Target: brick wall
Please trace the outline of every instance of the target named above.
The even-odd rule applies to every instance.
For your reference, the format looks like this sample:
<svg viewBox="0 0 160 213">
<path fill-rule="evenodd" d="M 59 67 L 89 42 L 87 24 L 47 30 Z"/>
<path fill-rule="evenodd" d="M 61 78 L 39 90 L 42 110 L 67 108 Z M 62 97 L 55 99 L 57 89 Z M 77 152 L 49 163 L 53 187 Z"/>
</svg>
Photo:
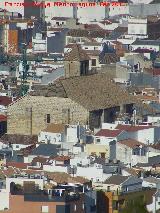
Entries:
<svg viewBox="0 0 160 213">
<path fill-rule="evenodd" d="M 75 213 L 84 213 L 83 206 L 84 201 L 84 197 L 82 196 L 81 195 L 80 199 L 72 202 L 66 202 L 68 203 L 60 202 L 35 202 L 29 201 L 25 202 L 24 200 L 24 196 L 22 195 L 10 195 L 9 201 L 10 203 L 10 209 L 5 211 L 1 211 L 1 212 L 12 213 L 42 213 L 42 206 L 48 206 L 49 212 L 50 213 L 59 213 L 56 209 L 57 204 L 59 206 L 70 205 L 70 213 L 77 212 Z M 76 206 L 76 212 L 75 210 L 75 204 Z"/>
<path fill-rule="evenodd" d="M 8 107 L 7 133 L 10 134 L 23 134 L 27 135 L 34 134 L 38 134 L 42 129 L 46 128 L 47 124 L 47 114 L 50 114 L 50 122 L 53 123 L 65 123 L 76 124 L 80 121 L 80 124 L 86 124 L 86 123 L 88 119 L 88 114 L 87 110 L 70 99 L 68 98 L 53 97 L 35 96 L 26 96 Z"/>
</svg>

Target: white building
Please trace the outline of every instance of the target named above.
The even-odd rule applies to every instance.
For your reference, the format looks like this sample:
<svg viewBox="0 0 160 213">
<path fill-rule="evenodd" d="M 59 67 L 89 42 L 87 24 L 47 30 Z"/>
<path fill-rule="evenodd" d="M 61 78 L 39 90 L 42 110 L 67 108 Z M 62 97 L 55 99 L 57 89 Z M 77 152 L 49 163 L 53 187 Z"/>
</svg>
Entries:
<svg viewBox="0 0 160 213">
<path fill-rule="evenodd" d="M 40 33 L 36 33 L 36 37 L 34 38 L 32 38 L 32 49 L 33 53 L 46 53 L 47 51 L 47 39 L 42 37 L 42 34 Z"/>
<path fill-rule="evenodd" d="M 126 140 L 118 141 L 116 144 L 116 154 L 115 158 L 120 161 L 131 166 L 133 166 L 137 164 L 138 163 L 147 163 L 148 161 L 148 157 L 147 148 L 144 144 L 132 139 L 128 139 Z"/>
<path fill-rule="evenodd" d="M 160 51 L 160 41 L 158 40 L 138 40 L 134 41 L 130 46 L 130 49 L 133 50 L 135 50 L 139 48 L 142 49 L 147 49 L 152 50 L 157 52 Z"/>
<path fill-rule="evenodd" d="M 65 125 L 61 124 L 49 124 L 46 129 L 43 130 L 39 133 L 38 138 L 38 142 L 41 142 L 53 144 L 60 144 L 60 142 L 64 141 L 64 137 Z"/>
<path fill-rule="evenodd" d="M 116 5 L 113 3 L 114 4 L 111 3 L 109 7 L 108 13 L 109 17 L 115 16 L 123 14 L 129 14 L 129 5 L 127 3 L 122 5 Z"/>
<path fill-rule="evenodd" d="M 2 211 L 8 209 L 9 209 L 9 191 L 8 191 L 5 189 L 0 189 L 0 211 Z"/>
<path fill-rule="evenodd" d="M 106 180 L 110 175 L 103 173 L 103 170 L 102 165 L 98 164 L 94 164 L 93 166 L 87 166 L 83 167 L 81 166 L 77 166 L 76 176 L 81 176 L 90 180 L 94 182 L 102 182 Z"/>
<path fill-rule="evenodd" d="M 85 126 L 75 125 L 70 125 L 56 124 L 52 124 L 52 123 L 48 125 L 47 128 L 41 131 L 38 136 L 38 142 L 42 142 L 47 143 L 56 144 L 61 142 L 72 143 L 73 145 L 78 143 L 79 142 L 84 140 L 85 138 Z"/>
<path fill-rule="evenodd" d="M 134 17 L 128 19 L 128 35 L 126 35 L 126 38 L 133 37 L 135 39 L 139 38 L 141 39 L 149 37 L 147 35 L 147 18 L 141 19 L 143 18 L 132 18 Z"/>
</svg>

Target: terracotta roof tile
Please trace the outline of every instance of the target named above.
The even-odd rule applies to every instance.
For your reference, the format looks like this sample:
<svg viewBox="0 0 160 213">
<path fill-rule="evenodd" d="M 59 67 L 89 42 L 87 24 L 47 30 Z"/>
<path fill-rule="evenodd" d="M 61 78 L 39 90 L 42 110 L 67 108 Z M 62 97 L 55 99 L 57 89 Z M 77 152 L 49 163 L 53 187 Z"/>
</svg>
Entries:
<svg viewBox="0 0 160 213">
<path fill-rule="evenodd" d="M 110 34 L 110 32 L 106 30 L 87 30 L 77 29 L 74 29 L 70 30 L 67 34 L 68 36 L 77 37 L 86 37 L 95 38 L 100 37 L 98 38 L 103 38 Z"/>
<path fill-rule="evenodd" d="M 0 122 L 5 121 L 7 121 L 7 116 L 3 115 L 0 115 Z"/>
<path fill-rule="evenodd" d="M 142 147 L 147 146 L 145 144 L 140 142 L 133 139 L 125 139 L 127 140 L 122 140 L 117 142 L 117 143 L 127 146 L 131 148 L 135 148 L 140 146 L 144 146 Z"/>
<path fill-rule="evenodd" d="M 61 124 L 54 124 L 52 123 L 48 125 L 46 129 L 42 130 L 45 132 L 57 133 L 61 133 L 64 132 L 65 128 L 65 125 Z"/>
<path fill-rule="evenodd" d="M 69 19 L 69 17 L 53 17 L 52 20 L 60 20 L 65 21 Z"/>
<path fill-rule="evenodd" d="M 65 55 L 65 61 L 77 61 L 90 60 L 89 56 L 88 56 L 84 50 L 81 49 L 83 48 L 79 47 L 81 46 L 76 44 L 71 48 L 73 49 L 69 52 L 66 52 Z"/>
<path fill-rule="evenodd" d="M 70 157 L 68 156 L 58 156 L 54 158 L 54 160 L 59 161 L 65 161 L 70 160 Z"/>
<path fill-rule="evenodd" d="M 23 169 L 27 169 L 27 166 L 31 164 L 28 163 L 18 162 L 7 162 L 7 164 L 5 165 L 10 166 L 17 168 Z"/>
<path fill-rule="evenodd" d="M 115 130 L 117 129 L 113 130 L 105 129 L 101 129 L 100 131 L 95 134 L 95 136 L 99 136 L 110 137 L 116 137 L 123 131 L 121 130 Z"/>
<path fill-rule="evenodd" d="M 128 132 L 133 132 L 146 129 L 154 128 L 154 126 L 149 126 L 143 125 L 145 126 L 141 125 L 137 126 L 127 125 L 118 124 L 116 128 L 116 129 L 123 130 L 124 130 Z"/>
<path fill-rule="evenodd" d="M 45 158 L 37 156 L 38 157 L 35 157 L 32 161 L 32 163 L 40 162 L 41 163 L 46 163 L 47 159 L 48 158 Z"/>
<path fill-rule="evenodd" d="M 23 144 L 27 145 L 34 144 L 38 141 L 38 136 L 34 135 L 30 136 L 31 135 L 26 135 L 10 134 L 6 134 L 2 136 L 1 139 L 3 141 L 6 143 L 17 144 Z"/>
<path fill-rule="evenodd" d="M 11 98 L 7 96 L 0 96 L 0 105 L 7 106 L 12 103 L 12 98 Z"/>
<path fill-rule="evenodd" d="M 90 111 L 98 109 L 103 109 L 121 105 L 122 104 L 126 104 L 138 102 L 137 101 L 134 97 L 130 95 L 124 90 L 119 86 L 115 84 L 112 80 L 109 79 L 107 74 L 103 73 L 101 74 L 97 74 L 86 76 L 75 77 L 61 80 L 61 81 L 66 92 L 68 97 L 81 105 Z"/>
</svg>

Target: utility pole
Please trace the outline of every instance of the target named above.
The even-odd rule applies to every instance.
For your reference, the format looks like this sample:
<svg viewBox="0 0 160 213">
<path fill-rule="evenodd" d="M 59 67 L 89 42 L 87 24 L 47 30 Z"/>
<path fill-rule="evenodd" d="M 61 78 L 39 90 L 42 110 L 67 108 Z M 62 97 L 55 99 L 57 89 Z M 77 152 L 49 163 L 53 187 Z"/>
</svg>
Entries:
<svg viewBox="0 0 160 213">
<path fill-rule="evenodd" d="M 68 107 L 67 112 L 68 120 L 68 124 L 70 124 L 70 109 Z"/>
<path fill-rule="evenodd" d="M 30 109 L 30 132 L 31 130 L 30 134 L 32 135 L 32 106 Z"/>
</svg>

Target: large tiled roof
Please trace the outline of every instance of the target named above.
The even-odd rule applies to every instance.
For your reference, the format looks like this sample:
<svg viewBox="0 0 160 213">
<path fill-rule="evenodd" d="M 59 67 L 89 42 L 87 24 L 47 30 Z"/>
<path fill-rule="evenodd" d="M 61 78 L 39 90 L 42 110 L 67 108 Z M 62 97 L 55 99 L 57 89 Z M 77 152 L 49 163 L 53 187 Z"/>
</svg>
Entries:
<svg viewBox="0 0 160 213">
<path fill-rule="evenodd" d="M 79 61 L 90 60 L 90 59 L 86 52 L 84 51 L 86 50 L 82 50 L 82 47 L 81 49 L 80 45 L 75 44 L 72 48 L 72 50 L 68 52 L 65 53 L 65 61 Z"/>
<path fill-rule="evenodd" d="M 53 83 L 55 84 L 49 85 L 34 85 L 32 88 L 32 90 L 34 91 L 30 92 L 30 95 L 34 96 L 38 96 L 53 97 L 62 97 L 66 98 L 67 96 L 66 91 L 65 91 L 63 86 L 60 80 L 57 80 Z"/>
<path fill-rule="evenodd" d="M 99 109 L 103 109 L 121 105 L 122 104 L 128 104 L 135 103 L 136 101 L 133 96 L 130 95 L 124 90 L 113 82 L 108 77 L 105 73 L 101 73 L 103 74 L 96 74 L 88 76 L 83 76 L 70 78 L 61 80 L 64 88 L 67 94 L 68 98 L 78 103 L 90 111 Z"/>
<path fill-rule="evenodd" d="M 67 97 L 81 105 L 90 111 L 95 110 L 108 108 L 121 105 L 122 104 L 128 104 L 135 103 L 137 102 L 136 98 L 129 94 L 119 86 L 115 84 L 112 80 L 109 79 L 107 74 L 103 73 L 100 74 L 96 74 L 87 76 L 83 76 L 75 77 L 64 79 L 60 79 L 55 83 L 53 85 L 37 88 L 30 94 L 34 96 L 56 97 L 60 97 L 67 98 Z"/>
</svg>

